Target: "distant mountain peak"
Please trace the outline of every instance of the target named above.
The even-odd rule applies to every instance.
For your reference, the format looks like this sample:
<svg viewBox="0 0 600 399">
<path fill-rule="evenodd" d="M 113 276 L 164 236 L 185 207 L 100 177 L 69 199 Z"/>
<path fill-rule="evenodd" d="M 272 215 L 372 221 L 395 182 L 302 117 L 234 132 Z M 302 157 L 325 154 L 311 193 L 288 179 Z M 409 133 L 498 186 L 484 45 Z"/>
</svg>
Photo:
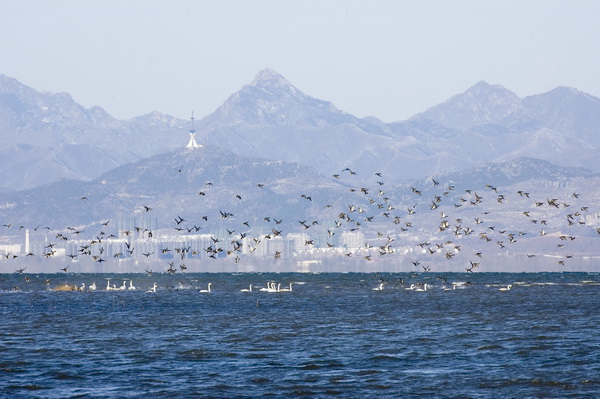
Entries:
<svg viewBox="0 0 600 399">
<path fill-rule="evenodd" d="M 291 85 L 291 83 L 280 74 L 274 70 L 269 68 L 266 68 L 258 72 L 254 79 L 250 84 L 250 86 L 258 87 L 263 86 L 275 84 L 278 85 Z"/>
<path fill-rule="evenodd" d="M 260 71 L 249 85 L 245 86 L 246 89 L 251 89 L 256 90 L 264 96 L 270 97 L 270 101 L 279 101 L 283 100 L 287 101 L 291 100 L 297 102 L 297 101 L 304 102 L 307 96 L 299 90 L 290 82 L 280 74 L 269 68 L 267 68 Z"/>
<path fill-rule="evenodd" d="M 464 92 L 456 95 L 441 104 L 437 105 L 414 117 L 411 119 L 430 119 L 451 128 L 468 130 L 476 126 L 491 124 L 496 123 L 511 113 L 518 105 L 521 100 L 516 94 L 500 85 L 491 85 L 484 81 L 480 81 Z"/>
<path fill-rule="evenodd" d="M 479 93 L 500 92 L 509 93 L 513 95 L 515 94 L 503 86 L 498 84 L 490 84 L 483 80 L 481 80 L 466 90 L 463 94 L 472 93 Z"/>
<path fill-rule="evenodd" d="M 260 124 L 275 126 L 320 126 L 343 123 L 355 118 L 339 110 L 330 102 L 316 99 L 307 95 L 293 85 L 281 75 L 272 69 L 267 68 L 260 71 L 250 84 L 243 86 L 241 90 L 229 97 L 223 105 L 201 122 L 205 124 L 210 123 L 228 125 L 234 125 L 243 123 Z"/>
</svg>

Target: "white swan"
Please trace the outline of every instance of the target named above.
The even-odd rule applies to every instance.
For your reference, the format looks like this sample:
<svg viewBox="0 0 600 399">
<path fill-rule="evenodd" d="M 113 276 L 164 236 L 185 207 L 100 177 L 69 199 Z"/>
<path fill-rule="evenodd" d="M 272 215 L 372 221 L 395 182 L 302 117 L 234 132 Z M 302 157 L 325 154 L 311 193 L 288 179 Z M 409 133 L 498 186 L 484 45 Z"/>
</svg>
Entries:
<svg viewBox="0 0 600 399">
<path fill-rule="evenodd" d="M 427 283 L 425 283 L 424 285 L 423 283 L 423 288 L 419 287 L 415 288 L 414 290 L 416 291 L 423 292 L 427 291 Z"/>
<path fill-rule="evenodd" d="M 249 288 L 245 288 L 240 290 L 242 292 L 252 292 L 252 283 L 251 285 L 250 283 Z"/>
<path fill-rule="evenodd" d="M 80 289 L 78 290 L 82 291 L 85 291 L 86 284 L 82 282 L 81 285 Z"/>
<path fill-rule="evenodd" d="M 126 284 L 126 280 L 123 280 L 122 286 L 117 289 L 120 290 L 126 290 L 127 288 Z"/>
<path fill-rule="evenodd" d="M 452 288 L 455 289 L 463 289 L 467 288 L 470 284 L 469 282 L 464 282 L 458 281 L 460 282 L 452 282 Z"/>
<path fill-rule="evenodd" d="M 207 289 L 203 290 L 199 290 L 199 292 L 204 293 L 210 293 L 211 291 L 211 289 L 212 283 L 208 283 Z"/>
<path fill-rule="evenodd" d="M 107 280 L 107 285 L 106 290 L 109 291 L 113 289 L 110 285 L 110 280 Z"/>
<path fill-rule="evenodd" d="M 133 286 L 132 279 L 131 281 L 130 279 L 129 284 L 128 290 L 136 290 L 136 288 L 137 287 Z"/>
<path fill-rule="evenodd" d="M 277 283 L 273 282 L 269 284 L 269 288 L 268 288 L 267 292 L 274 293 L 280 292 L 281 287 L 281 283 L 275 284 Z"/>
<path fill-rule="evenodd" d="M 512 286 L 510 283 L 508 286 L 499 288 L 499 291 L 503 291 L 503 292 L 511 290 Z"/>
<path fill-rule="evenodd" d="M 259 289 L 261 290 L 258 291 L 265 292 L 269 292 L 274 288 L 271 288 L 272 284 L 274 285 L 276 283 L 272 282 L 267 282 L 267 286 Z"/>
<path fill-rule="evenodd" d="M 380 283 L 378 287 L 372 288 L 373 291 L 382 291 L 384 288 L 384 283 Z"/>
<path fill-rule="evenodd" d="M 293 282 L 290 282 L 289 284 L 289 288 L 283 288 L 279 290 L 282 292 L 292 292 L 292 288 Z"/>
<path fill-rule="evenodd" d="M 94 282 L 89 286 L 89 290 L 91 291 L 95 291 L 97 287 L 96 288 L 96 283 Z"/>
<path fill-rule="evenodd" d="M 157 283 L 155 283 L 154 282 L 153 287 L 152 287 L 147 290 L 148 293 L 155 293 L 157 289 Z"/>
</svg>

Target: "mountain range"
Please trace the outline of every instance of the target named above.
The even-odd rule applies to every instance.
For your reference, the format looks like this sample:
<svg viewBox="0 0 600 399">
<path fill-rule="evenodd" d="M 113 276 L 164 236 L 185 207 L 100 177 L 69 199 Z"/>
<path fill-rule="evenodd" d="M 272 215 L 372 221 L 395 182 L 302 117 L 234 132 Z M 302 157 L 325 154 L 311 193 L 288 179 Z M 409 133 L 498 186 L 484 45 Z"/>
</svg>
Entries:
<svg viewBox="0 0 600 399">
<path fill-rule="evenodd" d="M 264 70 L 211 114 L 193 124 L 156 112 L 127 121 L 117 121 L 99 107 L 84 109 L 67 94 L 42 93 L 0 75 L 0 136 L 5 144 L 0 155 L 3 190 L 0 194 L 0 221 L 4 227 L 2 240 L 6 245 L 22 239 L 22 230 L 64 238 L 96 240 L 99 230 L 122 235 L 126 229 L 150 226 L 165 239 L 171 234 L 214 234 L 221 239 L 241 235 L 256 237 L 267 234 L 308 233 L 323 247 L 337 231 L 363 233 L 368 243 L 397 240 L 407 254 L 422 257 L 420 245 L 428 242 L 430 253 L 439 253 L 429 241 L 435 240 L 440 249 L 457 239 L 461 246 L 477 249 L 483 239 L 504 248 L 507 242 L 520 242 L 503 254 L 535 252 L 561 257 L 576 252 L 584 263 L 598 255 L 595 244 L 600 226 L 600 164 L 594 160 L 599 151 L 600 99 L 562 86 L 544 94 L 521 98 L 501 86 L 480 82 L 466 91 L 405 121 L 385 124 L 373 117 L 359 118 L 337 109 L 331 102 L 310 98 L 273 70 Z M 555 248 L 559 236 L 579 238 L 560 251 Z M 201 148 L 185 149 L 193 128 Z M 452 258 L 460 251 L 456 248 L 445 255 Z M 555 237 L 539 240 L 539 235 Z"/>
<path fill-rule="evenodd" d="M 195 122 L 197 142 L 223 148 L 238 155 L 297 163 L 315 168 L 322 175 L 329 176 L 345 166 L 362 171 L 364 177 L 383 172 L 391 183 L 462 170 L 490 162 L 508 161 L 522 157 L 546 160 L 561 166 L 582 167 L 600 173 L 600 165 L 596 160 L 600 150 L 600 99 L 571 88 L 559 87 L 547 93 L 521 98 L 504 87 L 480 82 L 467 90 L 405 121 L 384 123 L 373 117 L 359 118 L 337 109 L 332 103 L 309 97 L 272 69 L 261 70 L 252 82 L 233 94 L 215 112 Z M 44 93 L 28 87 L 11 78 L 0 75 L 0 137 L 4 144 L 0 154 L 1 189 L 5 191 L 31 188 L 64 178 L 89 181 L 118 166 L 184 147 L 188 140 L 189 122 L 155 112 L 126 121 L 116 120 L 99 107 L 84 109 L 67 94 Z"/>
</svg>

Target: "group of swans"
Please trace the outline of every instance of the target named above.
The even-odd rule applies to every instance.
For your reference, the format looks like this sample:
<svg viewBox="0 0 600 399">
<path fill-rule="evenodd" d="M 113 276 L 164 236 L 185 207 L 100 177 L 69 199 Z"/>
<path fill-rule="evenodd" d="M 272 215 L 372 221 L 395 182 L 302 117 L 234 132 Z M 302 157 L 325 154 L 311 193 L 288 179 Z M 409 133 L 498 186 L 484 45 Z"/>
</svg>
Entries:
<svg viewBox="0 0 600 399">
<path fill-rule="evenodd" d="M 264 288 L 259 289 L 259 291 L 264 292 L 274 293 L 279 292 L 292 292 L 293 290 L 293 282 L 289 283 L 289 287 L 287 288 L 281 288 L 281 283 L 277 283 L 270 281 L 271 282 L 267 282 L 267 287 L 262 287 Z"/>
<path fill-rule="evenodd" d="M 129 279 L 129 286 L 127 286 L 127 280 L 123 280 L 122 286 L 118 287 L 114 284 L 111 287 L 110 280 L 107 280 L 107 284 L 106 291 L 116 291 L 135 290 L 138 288 L 133 285 L 133 281 Z M 94 284 L 94 290 L 95 288 L 95 282 Z"/>
</svg>

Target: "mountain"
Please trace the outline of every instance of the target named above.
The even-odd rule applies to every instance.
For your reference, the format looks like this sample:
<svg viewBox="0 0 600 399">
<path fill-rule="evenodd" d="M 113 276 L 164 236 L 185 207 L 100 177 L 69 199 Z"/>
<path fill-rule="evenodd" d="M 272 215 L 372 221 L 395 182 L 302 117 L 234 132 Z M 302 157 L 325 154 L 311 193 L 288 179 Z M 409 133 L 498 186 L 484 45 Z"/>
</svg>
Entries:
<svg viewBox="0 0 600 399">
<path fill-rule="evenodd" d="M 387 126 L 374 118 L 360 119 L 337 109 L 333 104 L 313 98 L 303 93 L 280 75 L 271 70 L 260 71 L 253 82 L 228 98 L 225 103 L 210 115 L 202 119 L 199 124 L 200 137 L 204 142 L 220 146 L 239 154 L 270 159 L 280 159 L 312 166 L 324 175 L 331 175 L 346 167 L 363 170 L 361 178 L 372 182 L 374 172 L 386 173 L 392 181 L 418 177 L 431 172 L 431 165 L 444 169 L 452 165 L 465 166 L 460 148 L 453 152 L 438 149 L 435 144 L 431 146 L 420 139 L 410 135 L 400 136 Z"/>
<path fill-rule="evenodd" d="M 237 155 L 217 147 L 205 146 L 194 150 L 181 149 L 157 155 L 112 169 L 92 181 L 62 180 L 29 190 L 0 194 L 0 213 L 2 220 L 13 220 L 15 225 L 23 225 L 31 228 L 46 226 L 62 230 L 69 226 L 83 226 L 120 217 L 142 217 L 153 218 L 164 228 L 172 225 L 175 218 L 181 216 L 193 223 L 217 228 L 220 224 L 220 211 L 234 214 L 239 222 L 244 216 L 253 221 L 259 216 L 272 216 L 286 219 L 288 223 L 298 215 L 309 215 L 324 208 L 326 202 L 335 198 L 348 190 L 346 185 L 333 179 L 320 176 L 314 169 L 298 164 L 258 159 Z M 304 199 L 300 196 L 308 192 L 319 195 L 319 200 L 311 201 Z M 203 215 L 211 215 L 205 224 L 202 220 Z"/>
<path fill-rule="evenodd" d="M 100 107 L 85 108 L 78 104 L 66 93 L 55 94 L 36 91 L 11 78 L 0 75 L 0 138 L 3 144 L 0 154 L 0 173 L 3 177 L 2 188 L 16 190 L 33 187 L 63 178 L 82 180 L 90 180 L 117 166 L 176 148 L 188 138 L 182 130 L 183 123 L 170 116 L 154 113 L 126 121 L 121 121 L 112 117 Z"/>
<path fill-rule="evenodd" d="M 521 100 L 517 95 L 500 85 L 491 85 L 483 81 L 476 84 L 463 93 L 452 97 L 443 103 L 430 108 L 424 112 L 414 116 L 410 120 L 430 120 L 450 128 L 460 130 L 468 130 L 478 126 L 484 126 L 492 124 L 496 124 L 514 112 Z"/>
<path fill-rule="evenodd" d="M 547 93 L 521 98 L 502 86 L 479 82 L 464 92 L 405 121 L 384 123 L 374 118 L 358 118 L 335 107 L 332 103 L 314 98 L 304 93 L 275 71 L 268 69 L 259 72 L 253 81 L 232 95 L 212 113 L 197 121 L 197 142 L 217 146 L 239 155 L 279 161 L 293 162 L 312 167 L 325 177 L 338 173 L 346 167 L 362 171 L 356 177 L 366 185 L 377 181 L 375 173 L 382 173 L 390 183 L 459 171 L 486 163 L 510 161 L 519 158 L 535 158 L 570 167 L 582 167 L 598 173 L 600 100 L 575 89 L 560 87 Z M 189 123 L 156 112 L 126 121 L 115 120 L 99 107 L 84 109 L 67 94 L 41 93 L 5 76 L 0 76 L 0 138 L 5 144 L 0 152 L 0 172 L 4 178 L 0 185 L 0 190 L 15 190 L 33 187 L 63 178 L 89 181 L 115 167 L 180 148 L 187 143 Z"/>
<path fill-rule="evenodd" d="M 427 130 L 431 133 L 420 136 L 426 143 L 436 142 L 446 146 L 455 146 L 463 150 L 465 157 L 472 162 L 472 167 L 483 162 L 501 162 L 523 157 L 543 159 L 564 166 L 587 168 L 595 172 L 600 172 L 600 165 L 596 160 L 600 151 L 600 133 L 597 127 L 600 122 L 600 99 L 571 88 L 559 87 L 547 93 L 520 98 L 500 85 L 493 86 L 484 82 L 480 82 L 462 94 L 454 96 L 449 100 L 413 117 L 409 121 L 415 130 Z M 406 129 L 404 124 L 395 125 L 396 130 Z"/>
<path fill-rule="evenodd" d="M 430 183 L 432 179 L 436 181 L 443 187 L 453 186 L 460 195 L 466 190 L 495 186 L 508 187 L 521 185 L 525 187 L 530 186 L 530 190 L 534 190 L 538 184 L 533 181 L 568 182 L 574 179 L 598 179 L 600 174 L 592 172 L 585 168 L 563 167 L 544 160 L 523 157 L 507 161 L 487 163 L 456 172 L 450 172 L 437 175 L 425 182 L 426 186 L 422 192 L 435 191 Z M 423 180 L 416 180 L 403 183 L 399 187 L 416 186 L 423 186 Z M 542 193 L 550 197 L 553 193 Z M 584 187 L 578 189 L 586 191 Z M 590 196 L 595 196 L 590 192 Z"/>
<path fill-rule="evenodd" d="M 504 118 L 501 124 L 515 131 L 528 131 L 544 129 L 549 129 L 561 133 L 569 138 L 597 148 L 600 144 L 600 99 L 572 88 L 564 87 L 557 87 L 549 92 L 524 98 L 510 115 Z"/>
<path fill-rule="evenodd" d="M 236 155 L 219 147 L 205 146 L 195 150 L 179 149 L 115 168 L 92 181 L 62 180 L 31 189 L 0 194 L 0 220 L 8 225 L 35 228 L 46 226 L 60 231 L 70 226 L 84 226 L 120 218 L 153 218 L 160 228 L 173 227 L 175 218 L 182 217 L 192 224 L 203 225 L 207 232 L 224 227 L 221 211 L 233 214 L 238 224 L 245 220 L 260 225 L 265 216 L 285 220 L 284 227 L 298 227 L 297 220 L 334 220 L 352 204 L 366 216 L 379 214 L 387 207 L 393 214 L 404 217 L 406 207 L 420 207 L 420 214 L 438 215 L 430 210 L 431 198 L 445 190 L 444 201 L 454 214 L 460 215 L 463 211 L 452 206 L 468 191 L 488 191 L 492 187 L 502 187 L 503 191 L 511 190 L 514 197 L 518 187 L 536 194 L 543 200 L 557 196 L 567 197 L 578 191 L 589 203 L 592 213 L 600 209 L 596 191 L 600 186 L 600 175 L 581 168 L 562 167 L 543 160 L 522 158 L 507 162 L 490 163 L 456 172 L 437 175 L 432 178 L 407 181 L 399 184 L 391 184 L 383 174 L 376 183 L 366 185 L 357 177 L 362 171 L 344 171 L 336 178 L 324 177 L 312 168 L 299 164 Z M 509 203 L 502 212 L 516 212 Z M 361 230 L 369 231 L 369 226 L 364 225 Z M 389 218 L 378 221 L 389 223 Z M 421 193 L 416 197 L 415 188 Z M 373 226 L 378 227 L 377 218 Z"/>
<path fill-rule="evenodd" d="M 296 127 L 301 126 L 322 127 L 343 124 L 361 124 L 362 120 L 337 109 L 332 103 L 313 98 L 303 93 L 282 76 L 269 68 L 259 72 L 253 81 L 229 97 L 223 105 L 210 115 L 203 119 L 200 126 L 239 125 L 263 125 Z"/>
<path fill-rule="evenodd" d="M 323 177 L 312 168 L 298 164 L 240 156 L 217 147 L 206 146 L 193 150 L 182 149 L 158 155 L 116 168 L 89 182 L 63 180 L 29 190 L 0 194 L 0 219 L 3 223 L 1 241 L 6 258 L 17 253 L 14 244 L 23 242 L 27 229 L 31 236 L 31 248 L 35 256 L 17 256 L 25 262 L 48 263 L 44 258 L 52 249 L 60 252 L 46 256 L 62 263 L 68 254 L 81 255 L 82 262 L 94 263 L 82 255 L 85 248 L 92 248 L 96 257 L 103 257 L 112 270 L 166 269 L 167 260 L 180 260 L 176 254 L 161 252 L 193 245 L 196 253 L 188 256 L 187 260 L 205 261 L 212 244 L 221 248 L 224 262 L 257 262 L 257 270 L 285 245 L 288 261 L 308 259 L 337 263 L 351 261 L 356 269 L 378 271 L 381 265 L 395 265 L 405 270 L 422 271 L 409 266 L 413 262 L 440 271 L 464 271 L 472 262 L 481 263 L 486 271 L 503 271 L 507 266 L 526 262 L 541 269 L 572 270 L 559 267 L 559 259 L 577 270 L 589 268 L 597 252 L 600 176 L 580 169 L 562 167 L 540 160 L 524 159 L 488 164 L 462 171 L 398 184 L 390 184 L 383 174 L 375 184 L 363 185 L 358 177 L 360 170 L 343 170 L 337 178 Z M 256 258 L 249 253 L 259 240 L 265 243 Z M 122 256 L 126 246 L 137 252 L 131 256 Z M 7 271 L 18 263 L 6 263 Z M 286 237 L 267 244 L 274 237 Z M 108 270 L 98 265 L 97 271 Z"/>
</svg>

